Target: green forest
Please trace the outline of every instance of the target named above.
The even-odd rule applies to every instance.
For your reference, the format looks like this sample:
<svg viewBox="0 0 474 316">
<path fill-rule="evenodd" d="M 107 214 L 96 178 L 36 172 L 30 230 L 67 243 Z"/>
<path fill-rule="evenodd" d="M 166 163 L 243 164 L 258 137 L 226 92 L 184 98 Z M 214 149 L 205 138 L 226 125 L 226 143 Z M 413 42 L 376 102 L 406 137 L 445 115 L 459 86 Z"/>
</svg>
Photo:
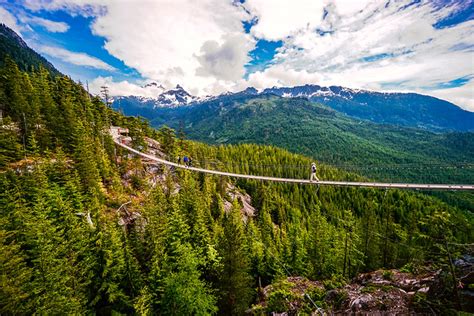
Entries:
<svg viewBox="0 0 474 316">
<path fill-rule="evenodd" d="M 21 71 L 14 61 L 7 58 L 0 70 L 0 101 L 2 116 L 0 134 L 0 314 L 39 314 L 242 315 L 258 301 L 261 288 L 292 275 L 323 282 L 328 291 L 341 286 L 359 273 L 378 269 L 403 268 L 408 270 L 428 264 L 443 268 L 448 265 L 447 244 L 454 257 L 466 250 L 462 245 L 474 241 L 474 218 L 470 213 L 430 196 L 410 191 L 323 187 L 269 183 L 212 176 L 148 164 L 139 158 L 115 146 L 108 132 L 110 125 L 127 127 L 135 148 L 147 151 L 147 137 L 159 141 L 162 153 L 170 157 L 189 155 L 197 166 L 242 173 L 300 178 L 307 178 L 311 159 L 276 147 L 250 144 L 212 146 L 188 140 L 183 132 L 164 127 L 157 131 L 139 118 L 123 116 L 109 108 L 97 97 L 90 96 L 81 85 L 64 76 L 53 75 L 42 66 L 30 72 Z M 362 176 L 320 163 L 317 176 L 324 179 L 365 180 Z M 325 293 L 305 293 L 311 298 L 304 301 L 307 314 L 316 306 L 330 310 L 337 308 L 323 299 Z M 269 312 L 289 295 L 282 290 L 273 296 L 267 310 L 252 309 L 257 315 Z M 445 300 L 444 307 L 449 308 L 451 303 Z"/>
</svg>

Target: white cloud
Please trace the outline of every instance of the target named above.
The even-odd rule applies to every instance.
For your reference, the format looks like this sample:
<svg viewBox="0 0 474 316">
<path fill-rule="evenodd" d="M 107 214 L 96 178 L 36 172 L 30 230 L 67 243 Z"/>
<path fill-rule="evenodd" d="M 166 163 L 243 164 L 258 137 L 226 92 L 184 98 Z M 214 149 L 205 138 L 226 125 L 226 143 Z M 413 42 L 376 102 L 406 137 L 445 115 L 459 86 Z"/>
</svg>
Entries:
<svg viewBox="0 0 474 316">
<path fill-rule="evenodd" d="M 247 81 L 241 84 L 253 86 L 258 89 L 263 89 L 268 87 L 279 86 L 290 86 L 303 85 L 309 83 L 314 83 L 321 82 L 323 79 L 319 74 L 315 73 L 308 73 L 306 70 L 296 71 L 293 69 L 289 68 L 282 64 L 278 64 L 263 71 L 250 74 Z"/>
<path fill-rule="evenodd" d="M 21 34 L 22 27 L 18 24 L 17 20 L 10 12 L 5 9 L 1 7 L 0 8 L 0 23 L 2 23 L 9 27 L 14 31 L 19 34 Z"/>
<path fill-rule="evenodd" d="M 33 48 L 44 54 L 57 58 L 65 62 L 76 65 L 111 71 L 115 71 L 116 69 L 108 64 L 99 59 L 84 53 L 73 52 L 63 48 L 44 45 L 38 44 L 33 44 Z"/>
<path fill-rule="evenodd" d="M 157 97 L 163 90 L 155 89 L 145 88 L 136 84 L 126 81 L 114 81 L 112 77 L 96 77 L 93 81 L 89 83 L 89 87 L 92 94 L 100 95 L 101 87 L 103 86 L 107 86 L 109 90 L 110 96 L 128 96 L 130 95 L 148 97 Z"/>
<path fill-rule="evenodd" d="M 208 41 L 204 43 L 201 48 L 200 55 L 196 56 L 201 66 L 196 70 L 196 74 L 200 76 L 209 76 L 225 80 L 232 81 L 238 80 L 244 76 L 245 72 L 244 65 L 251 60 L 247 52 L 253 48 L 254 42 L 249 36 L 238 33 L 228 36 L 221 46 L 217 41 Z"/>
<path fill-rule="evenodd" d="M 352 15 L 366 8 L 371 4 L 377 3 L 377 0 L 294 0 L 290 2 L 286 0 L 275 0 L 271 1 L 265 0 L 246 0 L 244 6 L 252 15 L 257 22 L 251 30 L 256 37 L 274 41 L 279 40 L 284 40 L 288 37 L 297 35 L 308 31 L 312 32 L 316 29 L 324 30 L 327 26 L 327 22 L 332 18 L 330 17 L 324 21 L 325 11 L 332 10 L 336 12 L 346 20 Z M 379 5 L 382 2 L 378 1 Z"/>
<path fill-rule="evenodd" d="M 301 30 L 312 29 L 322 21 L 324 4 L 323 1 L 307 0 L 297 0 L 289 2 L 286 0 L 247 0 L 244 5 L 258 20 L 257 24 L 251 29 L 252 33 L 259 38 L 264 38 L 268 40 L 279 40 L 284 38 Z"/>
<path fill-rule="evenodd" d="M 46 11 L 64 10 L 73 15 L 80 15 L 90 17 L 101 14 L 105 12 L 105 6 L 101 3 L 104 1 L 98 0 L 75 0 L 71 1 L 67 0 L 23 0 L 23 5 L 31 11 L 35 11 L 48 10 Z M 125 1 L 134 1 L 132 0 L 122 0 Z"/>
<path fill-rule="evenodd" d="M 57 0 L 52 3 L 48 1 L 29 1 L 29 8 L 37 10 L 44 8 L 51 10 L 64 9 L 77 13 L 84 14 L 92 12 L 96 15 L 92 28 L 93 33 L 105 38 L 104 48 L 112 55 L 123 61 L 126 65 L 139 71 L 142 76 L 162 83 L 169 88 L 179 83 L 192 93 L 203 94 L 218 93 L 220 88 L 229 85 L 236 78 L 242 77 L 245 71 L 244 66 L 248 61 L 247 54 L 254 46 L 254 40 L 245 33 L 241 21 L 250 18 L 241 5 L 234 5 L 231 1 L 213 0 L 176 0 L 148 1 L 145 5 L 129 0 L 116 1 L 112 0 L 99 1 L 95 0 Z M 81 9 L 88 12 L 81 13 Z"/>
<path fill-rule="evenodd" d="M 366 9 L 369 5 L 370 4 L 374 4 L 378 2 L 376 1 L 381 2 L 379 0 L 356 0 L 358 1 L 350 0 L 335 0 L 331 1 L 327 1 L 328 4 L 334 3 L 336 10 L 339 14 L 344 16 L 346 17 L 352 15 L 356 13 L 360 13 L 360 11 Z"/>
<path fill-rule="evenodd" d="M 245 57 L 252 46 L 250 37 L 244 35 L 243 28 L 240 21 L 244 16 L 244 12 L 228 2 L 217 0 L 193 1 L 180 0 L 150 3 L 146 6 L 138 6 L 134 3 L 124 2 L 114 2 L 109 4 L 107 14 L 97 19 L 93 26 L 94 32 L 106 38 L 105 48 L 113 55 L 124 61 L 127 65 L 136 69 L 144 76 L 162 82 L 169 88 L 179 82 L 187 89 L 194 93 L 205 93 L 217 92 L 208 90 L 219 81 L 228 81 L 243 74 L 244 66 L 247 61 Z M 216 63 L 215 56 L 226 58 Z M 128 23 L 122 22 L 129 19 Z"/>
<path fill-rule="evenodd" d="M 50 32 L 57 33 L 63 33 L 68 31 L 70 26 L 66 23 L 53 21 L 38 17 L 24 17 L 21 22 L 30 23 L 36 25 L 42 26 L 43 27 Z"/>
</svg>

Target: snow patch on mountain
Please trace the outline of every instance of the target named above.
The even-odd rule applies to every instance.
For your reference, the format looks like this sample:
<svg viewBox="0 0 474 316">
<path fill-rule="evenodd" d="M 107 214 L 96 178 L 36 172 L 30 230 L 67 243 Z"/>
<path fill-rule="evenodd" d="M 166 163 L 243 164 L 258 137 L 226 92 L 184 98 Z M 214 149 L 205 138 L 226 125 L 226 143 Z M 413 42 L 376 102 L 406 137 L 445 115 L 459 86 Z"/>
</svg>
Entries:
<svg viewBox="0 0 474 316">
<path fill-rule="evenodd" d="M 113 101 L 120 102 L 132 102 L 135 104 L 140 104 L 144 107 L 159 108 L 166 107 L 175 108 L 173 107 L 185 106 L 198 101 L 200 102 L 206 100 L 206 98 L 198 98 L 188 93 L 182 86 L 178 85 L 172 89 L 166 90 L 162 85 L 155 82 L 150 82 L 142 87 L 144 88 L 153 92 L 154 93 L 149 93 L 154 97 L 134 96 L 124 96 L 118 97 Z"/>
<path fill-rule="evenodd" d="M 361 92 L 362 90 L 348 88 L 337 86 L 324 87 L 317 85 L 311 85 L 307 84 L 309 85 L 290 87 L 274 87 L 265 89 L 260 93 L 265 94 L 274 94 L 285 98 L 302 97 L 306 98 L 321 97 L 340 97 L 349 100 L 353 99 L 354 94 Z"/>
</svg>

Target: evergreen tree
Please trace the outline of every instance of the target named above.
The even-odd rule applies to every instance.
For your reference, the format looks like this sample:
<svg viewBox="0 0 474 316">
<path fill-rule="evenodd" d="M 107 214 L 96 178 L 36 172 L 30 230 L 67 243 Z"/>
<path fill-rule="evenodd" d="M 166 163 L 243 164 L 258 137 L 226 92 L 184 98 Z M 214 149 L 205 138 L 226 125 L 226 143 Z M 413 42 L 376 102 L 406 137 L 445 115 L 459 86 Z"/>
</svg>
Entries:
<svg viewBox="0 0 474 316">
<path fill-rule="evenodd" d="M 201 280 L 201 274 L 198 268 L 199 261 L 192 248 L 188 245 L 179 244 L 175 250 L 174 260 L 167 263 L 168 268 L 163 281 L 163 294 L 160 304 L 160 312 L 164 315 L 206 315 L 217 313 L 216 299 L 205 282 Z"/>
<path fill-rule="evenodd" d="M 224 216 L 223 225 L 223 230 L 219 245 L 219 250 L 222 257 L 222 262 L 223 266 L 219 286 L 221 296 L 219 302 L 219 312 L 226 315 L 241 315 L 248 308 L 253 295 L 252 290 L 252 280 L 249 274 L 249 264 L 246 251 L 245 238 L 240 211 L 240 207 L 235 200 L 231 211 Z"/>
</svg>

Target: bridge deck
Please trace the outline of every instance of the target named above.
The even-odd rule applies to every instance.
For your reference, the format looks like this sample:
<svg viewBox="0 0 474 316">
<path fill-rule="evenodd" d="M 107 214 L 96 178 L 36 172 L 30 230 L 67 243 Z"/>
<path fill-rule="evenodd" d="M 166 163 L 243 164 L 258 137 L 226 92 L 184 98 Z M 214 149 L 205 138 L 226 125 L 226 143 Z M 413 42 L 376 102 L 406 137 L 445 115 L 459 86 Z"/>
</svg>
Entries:
<svg viewBox="0 0 474 316">
<path fill-rule="evenodd" d="M 401 183 L 360 182 L 334 181 L 320 181 L 316 182 L 305 179 L 282 178 L 265 176 L 249 175 L 232 173 L 186 166 L 172 162 L 147 154 L 143 153 L 128 146 L 122 143 L 114 137 L 114 142 L 118 145 L 145 158 L 155 161 L 159 163 L 178 168 L 186 169 L 192 171 L 223 176 L 267 181 L 289 183 L 304 184 L 321 185 L 336 186 L 357 187 L 380 188 L 416 189 L 421 190 L 451 190 L 474 191 L 474 185 L 454 184 L 423 184 Z"/>
</svg>

